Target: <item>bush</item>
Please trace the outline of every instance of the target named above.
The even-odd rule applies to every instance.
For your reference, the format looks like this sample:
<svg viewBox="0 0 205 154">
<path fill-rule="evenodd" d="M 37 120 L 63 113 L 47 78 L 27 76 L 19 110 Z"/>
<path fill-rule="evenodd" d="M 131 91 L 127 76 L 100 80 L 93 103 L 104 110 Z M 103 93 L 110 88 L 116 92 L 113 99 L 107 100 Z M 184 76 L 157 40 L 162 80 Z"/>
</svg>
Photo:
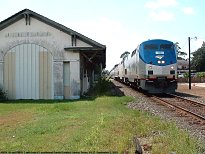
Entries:
<svg viewBox="0 0 205 154">
<path fill-rule="evenodd" d="M 184 73 L 184 78 L 188 78 L 189 77 L 189 73 L 185 72 L 187 73 Z"/>
<path fill-rule="evenodd" d="M 99 78 L 97 82 L 92 86 L 88 92 L 88 93 L 85 94 L 93 96 L 106 95 L 111 95 L 112 91 L 111 93 L 112 86 L 112 82 L 105 78 Z"/>
<path fill-rule="evenodd" d="M 205 72 L 198 72 L 197 75 L 197 77 L 205 77 Z"/>
<path fill-rule="evenodd" d="M 4 100 L 7 99 L 7 93 L 4 91 L 2 91 L 4 90 L 0 88 L 0 100 Z"/>
</svg>

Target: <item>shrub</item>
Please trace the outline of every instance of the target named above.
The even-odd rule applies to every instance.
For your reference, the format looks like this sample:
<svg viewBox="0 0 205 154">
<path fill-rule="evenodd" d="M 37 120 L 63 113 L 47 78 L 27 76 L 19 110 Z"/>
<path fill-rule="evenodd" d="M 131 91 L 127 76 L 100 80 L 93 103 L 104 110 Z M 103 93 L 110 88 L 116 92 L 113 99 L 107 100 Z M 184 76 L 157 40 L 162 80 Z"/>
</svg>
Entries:
<svg viewBox="0 0 205 154">
<path fill-rule="evenodd" d="M 90 90 L 85 94 L 94 96 L 105 95 L 111 95 L 112 91 L 111 93 L 112 86 L 112 82 L 105 78 L 99 78 L 98 80 L 90 89 Z"/>
<path fill-rule="evenodd" d="M 197 75 L 197 77 L 205 77 L 205 72 L 198 72 Z"/>
<path fill-rule="evenodd" d="M 184 78 L 188 78 L 189 77 L 189 73 L 185 72 L 187 73 L 184 73 Z"/>
<path fill-rule="evenodd" d="M 7 93 L 4 91 L 2 91 L 4 90 L 0 88 L 0 100 L 4 100 L 7 99 Z"/>
</svg>

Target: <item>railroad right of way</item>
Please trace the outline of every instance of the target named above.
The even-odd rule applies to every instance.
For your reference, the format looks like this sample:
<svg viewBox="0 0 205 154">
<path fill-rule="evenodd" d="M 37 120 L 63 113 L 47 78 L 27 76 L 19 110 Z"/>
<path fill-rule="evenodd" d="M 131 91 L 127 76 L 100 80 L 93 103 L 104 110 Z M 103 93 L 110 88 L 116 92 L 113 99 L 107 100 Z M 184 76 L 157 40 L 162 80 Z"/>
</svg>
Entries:
<svg viewBox="0 0 205 154">
<path fill-rule="evenodd" d="M 179 113 L 172 111 L 174 110 L 166 106 L 160 104 L 156 101 L 152 100 L 151 98 L 147 97 L 142 93 L 131 88 L 130 87 L 118 82 L 114 80 L 112 80 L 113 83 L 117 90 L 124 94 L 126 96 L 130 96 L 135 98 L 135 101 L 131 102 L 127 104 L 128 108 L 134 109 L 142 111 L 145 111 L 150 113 L 154 116 L 159 116 L 161 119 L 172 122 L 174 121 L 177 125 L 180 128 L 185 130 L 189 132 L 190 135 L 195 137 L 205 143 L 205 134 L 203 128 L 199 127 L 199 125 L 197 125 L 188 121 L 187 122 L 186 116 L 180 116 Z"/>
</svg>

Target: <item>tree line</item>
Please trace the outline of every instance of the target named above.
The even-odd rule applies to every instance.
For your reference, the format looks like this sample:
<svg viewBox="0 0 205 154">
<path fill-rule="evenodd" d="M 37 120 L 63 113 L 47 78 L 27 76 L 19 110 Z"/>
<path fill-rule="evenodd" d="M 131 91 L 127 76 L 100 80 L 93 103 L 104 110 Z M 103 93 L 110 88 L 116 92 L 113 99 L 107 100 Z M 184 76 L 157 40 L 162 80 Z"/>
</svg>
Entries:
<svg viewBox="0 0 205 154">
<path fill-rule="evenodd" d="M 192 53 L 190 54 L 192 54 L 191 61 L 191 69 L 198 71 L 196 72 L 201 72 L 205 71 L 205 42 L 203 42 L 202 46 L 198 49 Z M 176 45 L 177 55 L 177 59 L 179 60 L 186 59 L 184 58 L 187 54 L 184 52 L 182 52 L 178 42 L 176 42 L 175 45 Z"/>
</svg>

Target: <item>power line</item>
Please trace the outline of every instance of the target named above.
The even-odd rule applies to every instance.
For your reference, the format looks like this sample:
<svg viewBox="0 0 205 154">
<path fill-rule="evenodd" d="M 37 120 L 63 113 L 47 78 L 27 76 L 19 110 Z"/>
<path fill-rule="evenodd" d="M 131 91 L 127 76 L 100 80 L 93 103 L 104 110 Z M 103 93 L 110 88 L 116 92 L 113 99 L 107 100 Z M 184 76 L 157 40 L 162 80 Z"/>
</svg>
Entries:
<svg viewBox="0 0 205 154">
<path fill-rule="evenodd" d="M 183 44 L 184 45 L 180 48 L 183 50 L 187 45 L 188 43 L 187 39 Z M 205 42 L 205 37 L 196 37 L 196 40 L 204 40 Z M 191 37 L 190 39 L 192 39 Z"/>
<path fill-rule="evenodd" d="M 197 37 L 197 39 L 200 39 L 205 40 L 205 38 Z"/>
<path fill-rule="evenodd" d="M 181 48 L 182 50 L 188 43 L 187 39 L 184 44 Z"/>
</svg>

